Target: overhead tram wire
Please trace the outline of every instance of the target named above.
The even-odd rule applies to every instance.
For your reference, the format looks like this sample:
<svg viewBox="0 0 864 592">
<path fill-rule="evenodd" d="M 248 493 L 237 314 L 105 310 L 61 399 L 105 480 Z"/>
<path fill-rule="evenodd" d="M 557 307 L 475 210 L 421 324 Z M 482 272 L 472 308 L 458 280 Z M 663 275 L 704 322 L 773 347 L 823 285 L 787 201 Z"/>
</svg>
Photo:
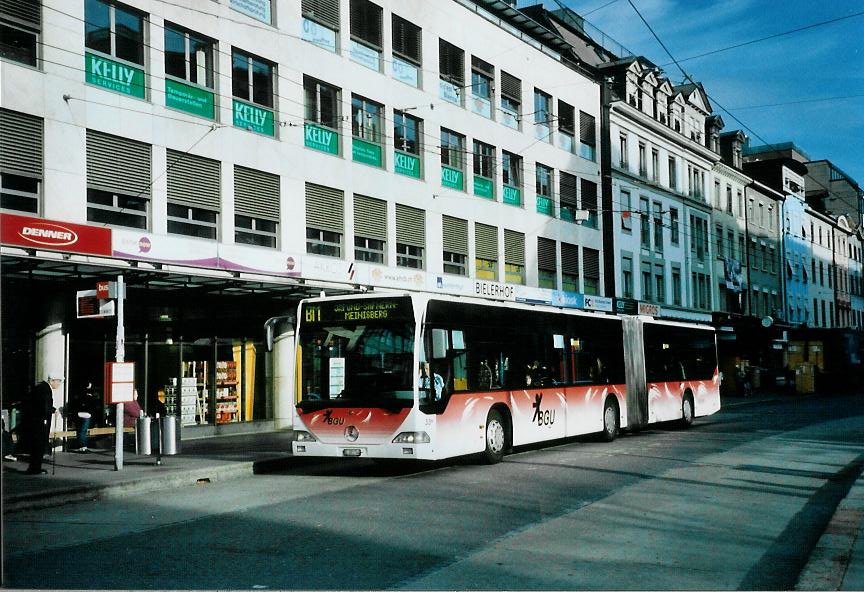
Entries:
<svg viewBox="0 0 864 592">
<path fill-rule="evenodd" d="M 731 111 L 722 105 L 715 97 L 711 95 L 702 87 L 696 83 L 690 74 L 681 65 L 642 14 L 635 5 L 633 0 L 627 0 L 630 5 L 672 61 L 678 68 L 686 80 L 695 85 L 699 86 L 708 98 L 724 112 L 734 119 L 737 123 L 749 132 L 767 146 L 772 146 L 776 145 L 766 140 L 752 128 L 746 124 Z M 815 183 L 830 193 L 830 189 L 816 179 L 811 177 L 814 183 Z M 852 206 L 854 205 L 844 199 L 843 201 L 848 205 Z M 857 203 L 853 207 L 857 210 Z"/>
<path fill-rule="evenodd" d="M 824 26 L 860 16 L 864 16 L 864 11 L 855 13 L 800 27 L 790 30 L 751 40 L 720 48 L 684 58 L 679 60 L 663 64 L 659 67 L 665 67 L 670 65 L 685 62 L 720 53 L 773 39 Z"/>
</svg>

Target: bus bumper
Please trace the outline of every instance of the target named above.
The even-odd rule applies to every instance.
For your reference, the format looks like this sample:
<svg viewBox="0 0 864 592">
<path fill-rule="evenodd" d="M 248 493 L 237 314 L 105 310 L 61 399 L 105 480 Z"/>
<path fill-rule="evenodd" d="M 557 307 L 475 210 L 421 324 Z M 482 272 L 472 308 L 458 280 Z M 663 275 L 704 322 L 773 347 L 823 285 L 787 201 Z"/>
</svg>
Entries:
<svg viewBox="0 0 864 592">
<path fill-rule="evenodd" d="M 297 457 L 360 458 L 418 460 L 435 460 L 428 446 L 413 444 L 374 444 L 340 445 L 308 442 L 292 442 L 292 454 Z"/>
</svg>

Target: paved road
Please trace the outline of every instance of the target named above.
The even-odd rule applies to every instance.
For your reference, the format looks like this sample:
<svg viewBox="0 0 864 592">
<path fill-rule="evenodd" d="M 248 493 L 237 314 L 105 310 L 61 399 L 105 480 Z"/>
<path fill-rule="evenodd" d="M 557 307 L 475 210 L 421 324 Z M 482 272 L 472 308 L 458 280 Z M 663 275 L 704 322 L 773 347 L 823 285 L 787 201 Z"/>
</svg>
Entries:
<svg viewBox="0 0 864 592">
<path fill-rule="evenodd" d="M 431 466 L 379 466 L 367 462 L 324 464 L 250 478 L 7 516 L 4 530 L 5 584 L 12 587 L 101 588 L 504 589 L 791 589 L 836 505 L 861 470 L 864 459 L 864 411 L 860 399 L 835 397 L 729 408 L 685 431 L 660 426 L 607 444 L 585 438 L 548 448 L 524 450 L 491 467 L 467 461 Z"/>
</svg>

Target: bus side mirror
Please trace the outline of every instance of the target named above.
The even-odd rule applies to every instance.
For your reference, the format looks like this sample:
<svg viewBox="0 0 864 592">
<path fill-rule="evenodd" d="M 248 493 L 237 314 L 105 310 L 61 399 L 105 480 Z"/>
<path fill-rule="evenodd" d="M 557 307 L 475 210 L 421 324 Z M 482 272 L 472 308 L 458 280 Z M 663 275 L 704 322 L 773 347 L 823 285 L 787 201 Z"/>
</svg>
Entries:
<svg viewBox="0 0 864 592">
<path fill-rule="evenodd" d="M 294 330 L 294 315 L 286 316 L 273 317 L 267 320 L 264 325 L 266 351 L 272 352 L 276 337 L 282 334 Z"/>
</svg>

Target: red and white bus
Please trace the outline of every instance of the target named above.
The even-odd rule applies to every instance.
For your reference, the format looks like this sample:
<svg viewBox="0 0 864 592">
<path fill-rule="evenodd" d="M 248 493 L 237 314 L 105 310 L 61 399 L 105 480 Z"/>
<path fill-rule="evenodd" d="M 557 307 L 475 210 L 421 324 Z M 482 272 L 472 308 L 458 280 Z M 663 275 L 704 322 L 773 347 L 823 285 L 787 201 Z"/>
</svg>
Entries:
<svg viewBox="0 0 864 592">
<path fill-rule="evenodd" d="M 316 298 L 302 301 L 298 310 L 296 364 L 297 397 L 293 451 L 296 456 L 356 457 L 437 460 L 480 452 L 489 463 L 498 462 L 511 447 L 597 432 L 611 442 L 623 428 L 633 429 L 655 422 L 678 420 L 688 426 L 697 417 L 718 412 L 720 404 L 715 332 L 711 327 L 637 317 L 608 315 L 551 307 L 414 293 Z"/>
</svg>

